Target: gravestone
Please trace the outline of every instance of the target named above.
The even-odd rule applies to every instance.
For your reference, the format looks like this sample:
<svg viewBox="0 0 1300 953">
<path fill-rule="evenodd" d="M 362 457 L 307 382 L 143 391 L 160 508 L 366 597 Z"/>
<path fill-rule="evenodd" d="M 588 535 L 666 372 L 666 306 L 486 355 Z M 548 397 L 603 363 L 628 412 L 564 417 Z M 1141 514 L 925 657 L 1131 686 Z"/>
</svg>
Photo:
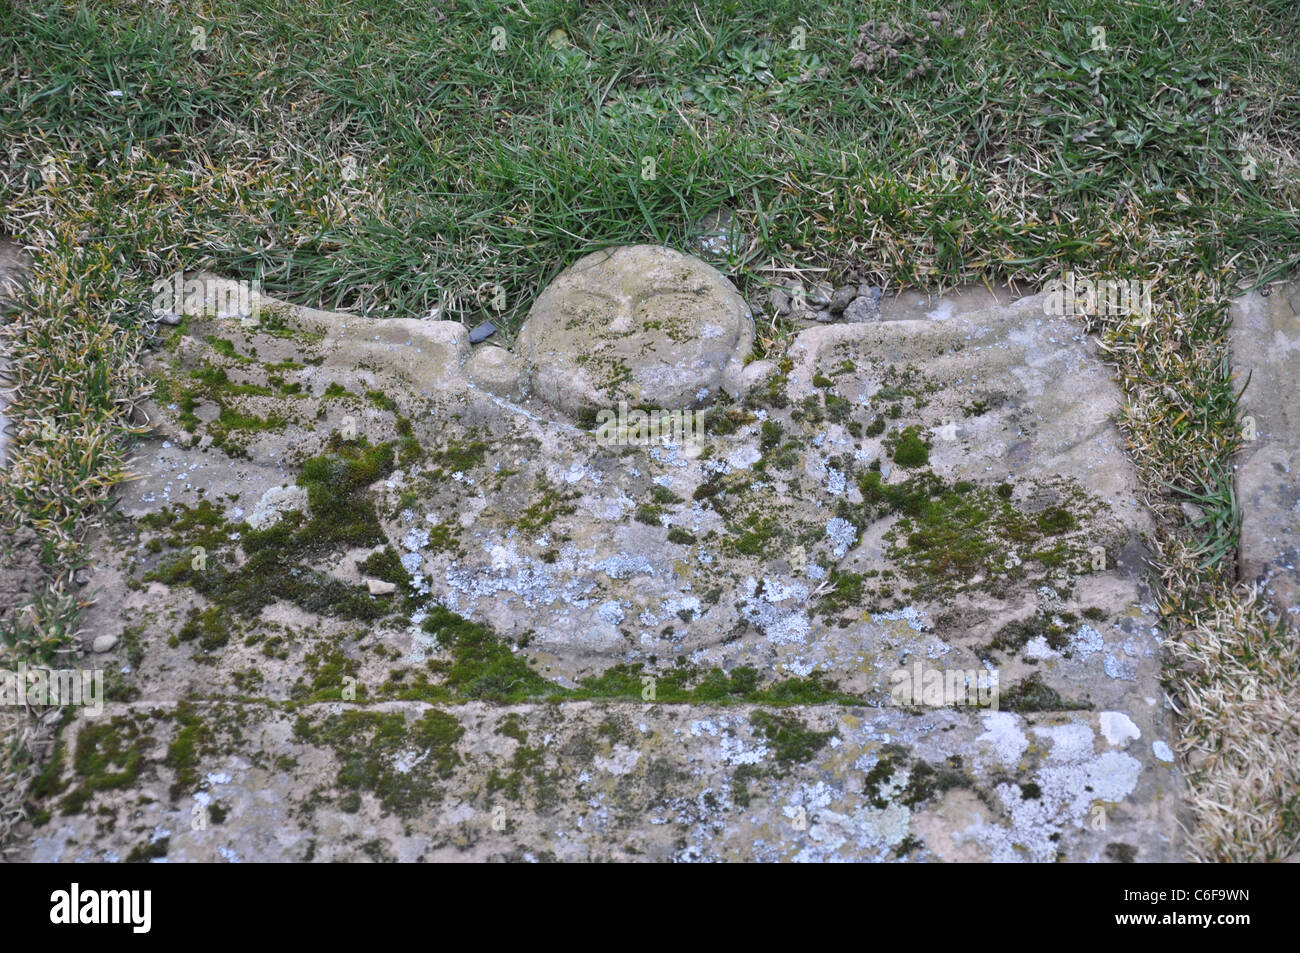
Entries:
<svg viewBox="0 0 1300 953">
<path fill-rule="evenodd" d="M 67 761 L 56 767 L 29 854 L 39 860 L 114 859 L 163 849 L 170 860 L 417 859 L 1160 860 L 1178 857 L 1178 776 L 1169 758 L 1174 731 L 1160 684 L 1160 630 L 1142 570 L 1148 519 L 1113 416 L 1120 398 L 1099 350 L 1072 322 L 1043 315 L 1042 301 L 969 292 L 867 323 L 824 325 L 799 334 L 781 365 L 767 364 L 723 397 L 751 342 L 748 315 L 727 285 L 674 251 L 637 249 L 588 255 L 540 296 L 516 355 L 471 349 L 461 324 L 370 320 L 265 303 L 260 325 L 194 313 L 149 366 L 165 387 L 119 509 L 127 519 L 97 531 L 85 637 L 118 637 L 104 656 L 120 683 L 100 720 L 80 717 L 64 728 L 66 750 L 95 749 L 131 765 L 130 777 L 101 784 Z M 656 436 L 605 444 L 569 417 L 616 402 L 705 410 L 703 448 Z M 200 397 L 220 409 L 207 421 L 185 410 Z M 513 390 L 531 374 L 534 399 Z"/>
</svg>

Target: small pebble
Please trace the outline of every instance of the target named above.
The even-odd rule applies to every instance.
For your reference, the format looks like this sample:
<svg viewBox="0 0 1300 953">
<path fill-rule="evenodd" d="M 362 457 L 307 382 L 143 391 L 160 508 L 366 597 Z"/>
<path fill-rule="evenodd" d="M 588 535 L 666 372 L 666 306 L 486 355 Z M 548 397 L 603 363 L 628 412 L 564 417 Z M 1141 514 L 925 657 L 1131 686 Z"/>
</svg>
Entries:
<svg viewBox="0 0 1300 953">
<path fill-rule="evenodd" d="M 110 651 L 115 647 L 119 639 L 117 635 L 105 634 L 95 638 L 91 646 L 93 653 L 105 653 Z"/>
</svg>

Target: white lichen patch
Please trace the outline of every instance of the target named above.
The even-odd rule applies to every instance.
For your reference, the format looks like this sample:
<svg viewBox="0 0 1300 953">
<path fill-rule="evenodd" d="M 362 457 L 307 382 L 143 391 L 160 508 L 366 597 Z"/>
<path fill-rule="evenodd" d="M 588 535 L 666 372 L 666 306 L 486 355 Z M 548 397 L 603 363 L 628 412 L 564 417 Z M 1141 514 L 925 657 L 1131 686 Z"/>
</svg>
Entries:
<svg viewBox="0 0 1300 953">
<path fill-rule="evenodd" d="M 253 530 L 264 530 L 276 524 L 286 512 L 294 512 L 305 513 L 309 510 L 307 488 L 295 485 L 273 487 L 264 492 L 246 521 Z"/>
<path fill-rule="evenodd" d="M 985 744 L 990 750 L 995 761 L 1003 766 L 1012 767 L 1018 764 L 1021 758 L 1029 746 L 1029 742 L 1022 729 L 1020 717 L 1010 712 L 988 712 L 981 715 L 985 729 L 984 733 L 977 738 L 977 743 Z"/>
<path fill-rule="evenodd" d="M 836 558 L 842 558 L 856 542 L 858 534 L 857 528 L 851 523 L 839 517 L 835 517 L 828 521 L 826 528 L 826 534 L 833 544 L 833 553 Z"/>
<path fill-rule="evenodd" d="M 1101 634 L 1094 628 L 1086 624 L 1081 626 L 1071 637 L 1069 642 L 1072 652 L 1080 658 L 1085 660 L 1104 648 L 1105 644 Z"/>
<path fill-rule="evenodd" d="M 1137 726 L 1126 713 L 1112 711 L 1100 712 L 1099 721 L 1102 733 L 1109 744 L 1115 747 L 1125 747 L 1129 741 L 1136 740 L 1141 737 L 1141 732 Z"/>
<path fill-rule="evenodd" d="M 609 756 L 597 755 L 593 763 L 596 770 L 619 776 L 626 775 L 633 771 L 640 760 L 642 754 L 639 750 L 620 743 L 615 745 Z"/>
<path fill-rule="evenodd" d="M 860 804 L 835 810 L 833 806 L 845 800 L 841 791 L 835 786 L 823 782 L 797 787 L 783 808 L 783 813 L 793 824 L 807 821 L 806 839 L 790 859 L 796 862 L 822 862 L 853 859 L 879 861 L 887 860 L 892 852 L 909 834 L 911 827 L 911 810 L 893 799 L 906 787 L 909 777 L 907 771 L 896 771 L 880 786 L 879 795 L 887 802 L 884 808 Z"/>
<path fill-rule="evenodd" d="M 1091 727 L 1083 722 L 1060 725 L 1035 727 L 1035 735 L 1051 743 L 1045 762 L 1033 777 L 1033 787 L 1001 782 L 995 790 L 1005 810 L 1009 824 L 973 824 L 957 836 L 974 840 L 987 849 L 990 860 L 997 862 L 1050 862 L 1059 858 L 1062 836 L 1066 831 L 1083 829 L 1095 807 L 1104 811 L 1104 806 L 1121 802 L 1135 790 L 1142 768 L 1141 762 L 1126 753 L 1110 750 L 1094 755 L 1095 736 Z"/>
</svg>

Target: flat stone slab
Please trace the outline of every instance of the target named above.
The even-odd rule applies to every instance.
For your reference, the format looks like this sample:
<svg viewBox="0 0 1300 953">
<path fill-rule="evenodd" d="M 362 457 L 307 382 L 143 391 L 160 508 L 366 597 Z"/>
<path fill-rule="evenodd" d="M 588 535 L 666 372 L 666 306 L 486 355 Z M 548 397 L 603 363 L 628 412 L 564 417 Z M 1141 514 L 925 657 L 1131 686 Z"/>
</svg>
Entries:
<svg viewBox="0 0 1300 953">
<path fill-rule="evenodd" d="M 139 737 L 141 770 L 118 789 L 79 776 L 72 733 L 66 734 L 60 787 L 33 839 L 34 856 L 67 859 L 157 850 L 176 860 L 232 855 L 241 859 L 490 858 L 1173 860 L 1180 782 L 1171 765 L 1172 725 L 1160 685 L 1161 635 L 1142 572 L 1148 519 L 1112 416 L 1120 397 L 1096 346 L 1066 319 L 1045 317 L 1037 297 L 1006 303 L 970 295 L 902 307 L 903 319 L 805 330 L 782 362 L 704 412 L 698 441 L 625 428 L 606 441 L 548 402 L 513 388 L 510 354 L 469 350 L 463 326 L 442 322 L 374 322 L 266 303 L 259 324 L 194 312 L 154 351 L 156 433 L 140 445 L 140 479 L 122 488 L 121 514 L 97 535 L 86 640 L 112 636 L 109 710 L 113 731 L 88 736 L 97 744 Z M 229 816 L 190 837 L 186 813 L 214 799 Z M 131 824 L 107 820 L 146 804 Z M 520 690 L 549 704 L 514 704 Z"/>
<path fill-rule="evenodd" d="M 734 391 L 743 360 L 753 344 L 753 321 L 747 304 L 730 282 L 714 268 L 692 256 L 661 246 L 637 245 L 590 253 L 560 273 L 535 301 L 519 335 L 516 350 L 527 363 L 535 394 L 567 413 L 579 415 L 625 402 L 631 405 L 681 410 L 709 404 L 722 389 Z"/>
<path fill-rule="evenodd" d="M 1229 341 L 1237 387 L 1245 386 L 1239 409 L 1245 429 L 1243 447 L 1236 464 L 1237 494 L 1242 516 L 1239 568 L 1241 579 L 1259 583 L 1280 608 L 1289 614 L 1300 611 L 1300 388 L 1300 281 L 1272 285 L 1267 296 L 1254 292 L 1234 300 Z"/>
<path fill-rule="evenodd" d="M 402 861 L 833 861 L 1154 862 L 1177 860 L 1173 768 L 1143 768 L 1152 739 L 1111 713 L 1040 714 L 932 712 L 917 716 L 894 710 L 815 706 L 775 715 L 775 727 L 802 733 L 800 749 L 776 739 L 766 712 L 754 708 L 582 703 L 498 707 L 478 704 L 439 708 L 417 703 L 385 703 L 362 712 L 344 705 L 319 705 L 294 713 L 234 704 L 201 703 L 182 710 L 150 703 L 114 707 L 69 729 L 67 744 L 132 760 L 129 785 L 91 792 L 72 770 L 63 772 L 59 798 L 82 809 L 61 812 L 37 831 L 27 859 L 43 862 L 93 862 L 164 858 L 169 862 Z M 177 770 L 177 736 L 188 728 L 196 756 Z"/>
</svg>

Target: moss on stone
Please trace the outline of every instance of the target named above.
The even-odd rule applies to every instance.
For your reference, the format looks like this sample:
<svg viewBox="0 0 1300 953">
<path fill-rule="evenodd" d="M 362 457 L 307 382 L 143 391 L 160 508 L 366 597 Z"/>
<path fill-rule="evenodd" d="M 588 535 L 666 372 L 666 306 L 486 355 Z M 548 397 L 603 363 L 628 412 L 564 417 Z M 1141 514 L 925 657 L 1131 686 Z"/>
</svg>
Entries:
<svg viewBox="0 0 1300 953">
<path fill-rule="evenodd" d="M 923 439 L 919 427 L 908 427 L 900 435 L 896 444 L 892 449 L 892 459 L 898 466 L 906 468 L 915 468 L 927 465 L 929 460 L 929 447 Z"/>
<path fill-rule="evenodd" d="M 401 560 L 391 545 L 386 545 L 383 549 L 373 553 L 356 564 L 358 569 L 362 574 L 395 584 L 401 593 L 409 590 L 411 576 L 402 564 Z"/>
<path fill-rule="evenodd" d="M 211 741 L 211 731 L 204 719 L 200 717 L 190 704 L 182 702 L 176 713 L 177 732 L 168 748 L 164 763 L 173 771 L 174 781 L 170 788 L 170 796 L 174 802 L 197 789 L 199 778 L 198 767 L 203 747 Z"/>
<path fill-rule="evenodd" d="M 316 725 L 304 715 L 295 724 L 294 735 L 299 741 L 328 746 L 334 750 L 340 765 L 334 784 L 343 799 L 351 799 L 352 808 L 359 809 L 361 794 L 374 795 L 384 813 L 410 818 L 443 799 L 443 790 L 439 782 L 450 778 L 462 760 L 454 747 L 465 731 L 453 716 L 433 708 L 410 724 L 402 712 L 352 711 L 328 715 Z"/>
<path fill-rule="evenodd" d="M 551 693 L 558 687 L 533 670 L 523 656 L 517 654 L 489 628 L 468 620 L 440 606 L 434 606 L 423 623 L 423 629 L 436 637 L 440 646 L 452 655 L 451 662 L 435 661 L 430 663 L 429 670 L 442 676 L 444 686 L 461 698 L 486 700 L 507 703 Z"/>
<path fill-rule="evenodd" d="M 1089 702 L 1063 699 L 1058 691 L 1045 683 L 1040 673 L 1036 672 L 1018 683 L 1000 691 L 999 706 L 1007 711 L 1022 712 L 1083 710 L 1089 710 L 1094 706 Z"/>
<path fill-rule="evenodd" d="M 72 763 L 73 774 L 72 789 L 61 801 L 60 809 L 69 814 L 79 813 L 98 791 L 128 789 L 138 780 L 145 762 L 145 752 L 153 743 L 153 738 L 145 732 L 142 720 L 128 714 L 83 724 L 77 734 Z M 44 774 L 37 790 L 45 794 L 56 793 L 64 788 L 63 781 Z"/>
<path fill-rule="evenodd" d="M 374 506 L 366 491 L 367 486 L 393 470 L 393 444 L 370 445 L 366 440 L 344 441 L 333 434 L 326 453 L 304 462 L 297 482 L 307 488 L 310 514 L 288 513 L 269 529 L 244 532 L 238 543 L 246 558 L 241 566 L 221 558 L 223 551 L 235 545 L 227 537 L 207 555 L 205 564 L 196 567 L 188 549 L 144 578 L 174 585 L 189 585 L 210 599 L 216 607 L 253 618 L 269 603 L 282 598 L 315 613 L 368 620 L 386 615 L 390 609 L 370 596 L 364 587 L 350 585 L 312 568 L 306 563 L 345 547 L 370 546 L 384 541 Z"/>
<path fill-rule="evenodd" d="M 561 516 L 571 514 L 575 508 L 570 502 L 572 495 L 564 493 L 549 485 L 540 475 L 535 485 L 541 495 L 515 518 L 511 523 L 519 530 L 530 533 L 535 532 L 548 525 Z"/>
<path fill-rule="evenodd" d="M 204 609 L 194 608 L 190 609 L 186 621 L 177 632 L 177 639 L 181 642 L 198 641 L 199 647 L 205 651 L 213 651 L 226 645 L 230 638 L 230 634 L 222 617 L 222 610 L 215 605 Z"/>
<path fill-rule="evenodd" d="M 750 715 L 750 723 L 758 735 L 765 739 L 771 750 L 775 762 L 783 768 L 809 761 L 828 743 L 834 731 L 820 732 L 809 729 L 795 714 L 781 714 L 757 710 Z"/>
</svg>

